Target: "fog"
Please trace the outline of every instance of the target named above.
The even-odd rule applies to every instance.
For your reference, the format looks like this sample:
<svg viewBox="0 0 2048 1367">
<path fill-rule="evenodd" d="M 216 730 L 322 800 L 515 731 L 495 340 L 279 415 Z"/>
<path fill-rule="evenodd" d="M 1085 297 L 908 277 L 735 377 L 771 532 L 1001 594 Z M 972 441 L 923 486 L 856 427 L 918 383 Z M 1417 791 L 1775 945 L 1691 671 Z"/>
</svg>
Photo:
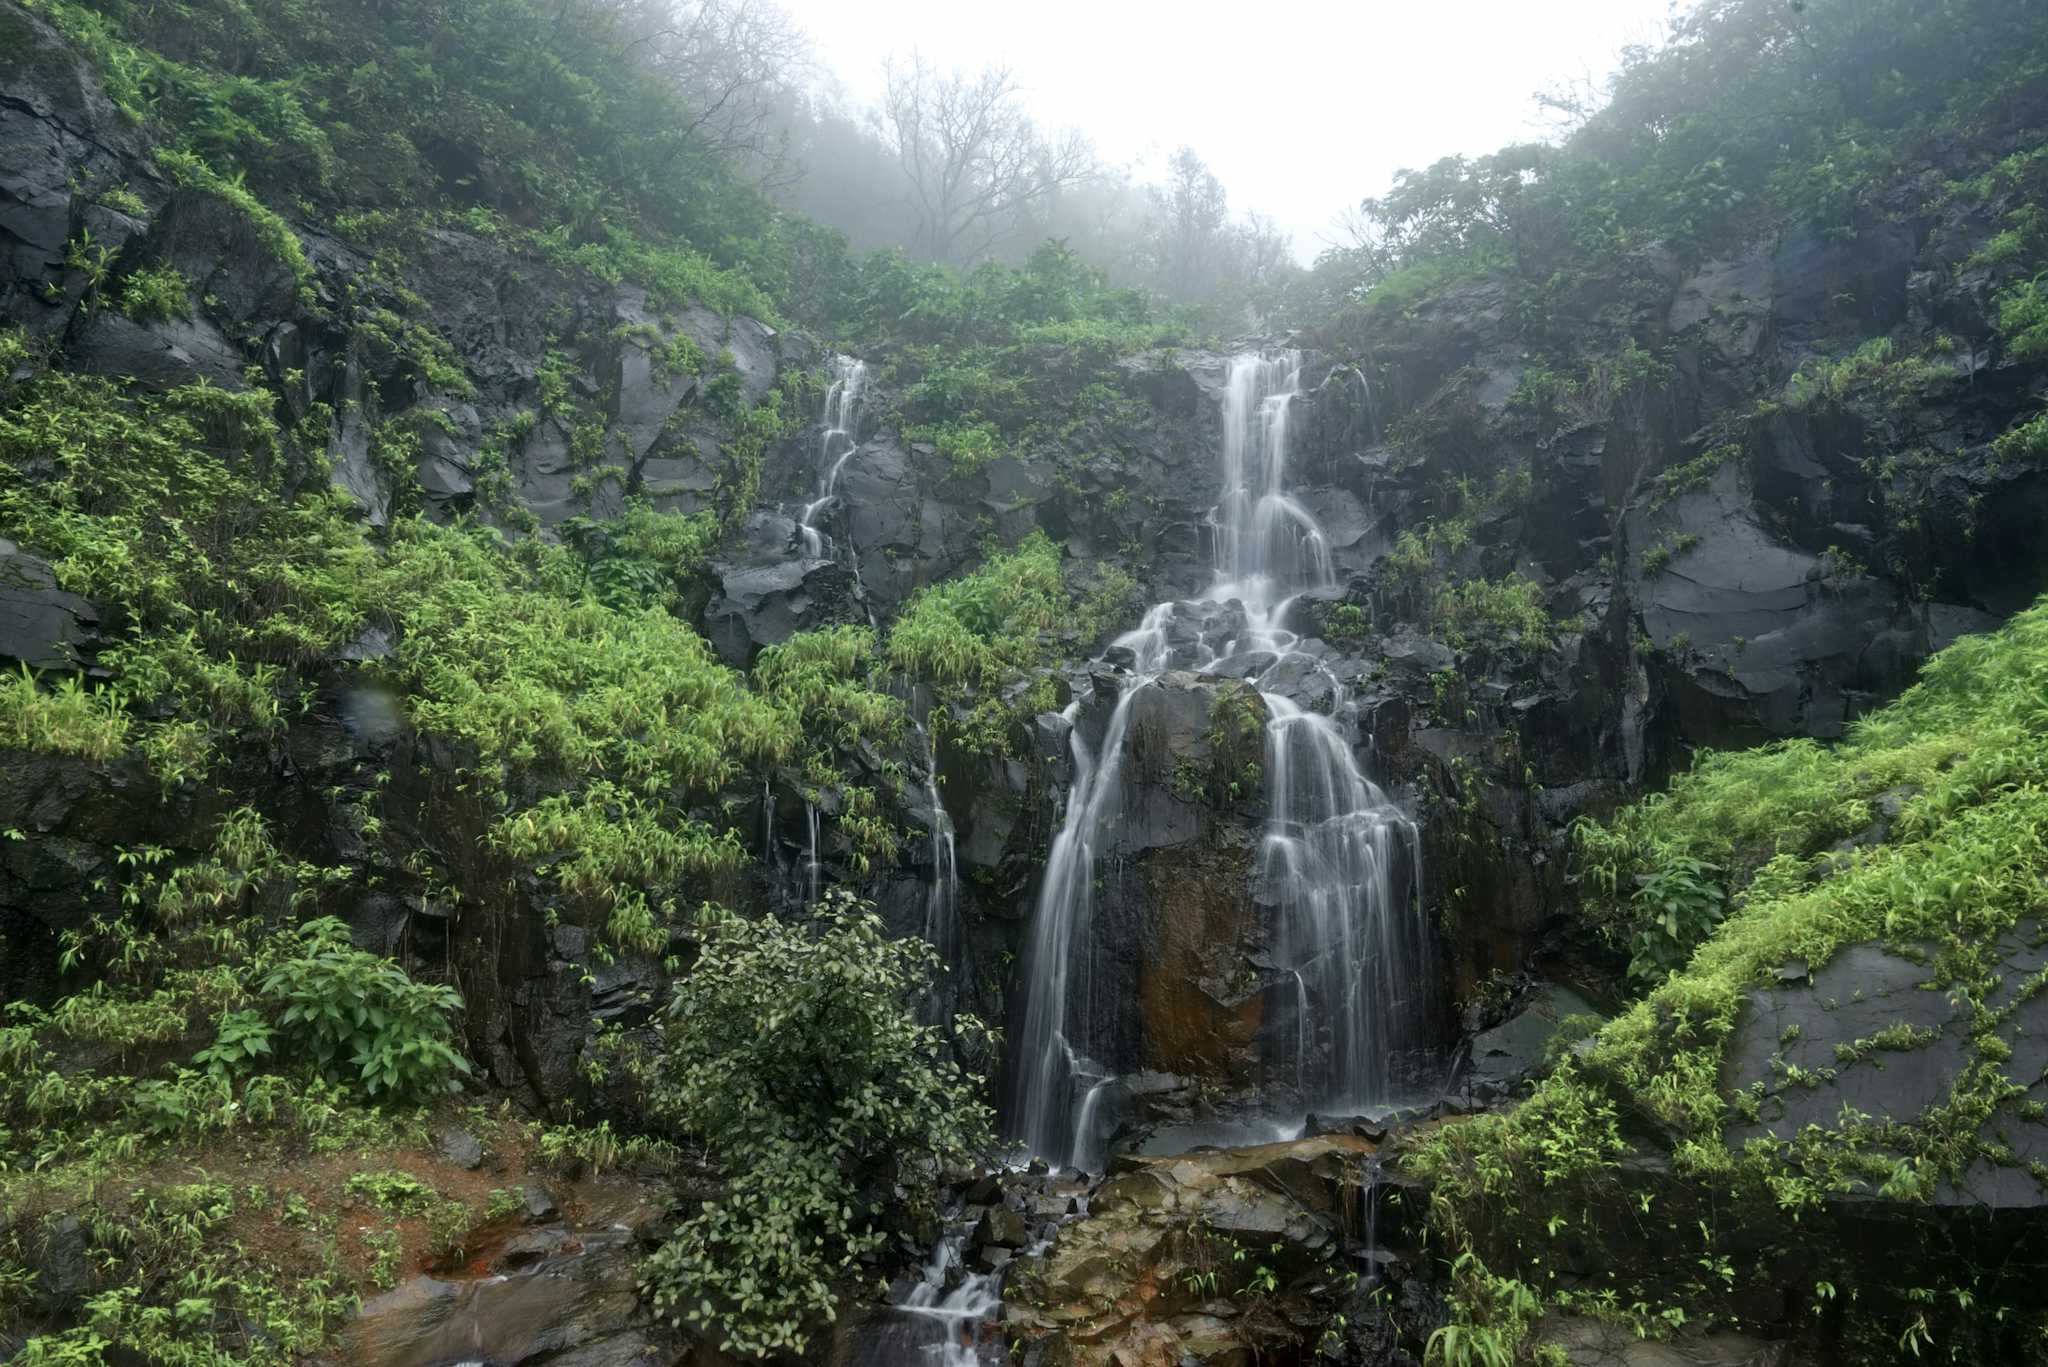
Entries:
<svg viewBox="0 0 2048 1367">
<path fill-rule="evenodd" d="M 1323 0 L 1271 5 L 1114 0 L 1047 0 L 1007 5 L 958 0 L 788 0 L 787 9 L 814 42 L 817 56 L 856 107 L 881 98 L 885 60 L 916 50 L 937 66 L 975 69 L 996 62 L 1013 68 L 1028 112 L 1044 127 L 1078 126 L 1107 163 L 1129 169 L 1139 183 L 1162 179 L 1167 157 L 1184 144 L 1201 156 L 1229 192 L 1232 211 L 1268 214 L 1304 264 L 1337 233 L 1334 221 L 1363 196 L 1383 192 L 1398 169 L 1547 134 L 1534 94 L 1560 83 L 1600 87 L 1626 44 L 1658 41 L 1672 12 L 1672 0 L 1471 0 L 1452 6 L 1369 0 Z"/>
</svg>

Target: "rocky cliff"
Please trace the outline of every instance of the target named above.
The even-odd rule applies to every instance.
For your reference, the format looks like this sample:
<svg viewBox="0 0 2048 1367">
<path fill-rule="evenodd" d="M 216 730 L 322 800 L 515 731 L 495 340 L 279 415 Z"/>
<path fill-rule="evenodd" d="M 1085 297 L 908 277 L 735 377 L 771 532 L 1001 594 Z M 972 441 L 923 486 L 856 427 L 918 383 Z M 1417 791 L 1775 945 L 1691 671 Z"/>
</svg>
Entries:
<svg viewBox="0 0 2048 1367">
<path fill-rule="evenodd" d="M 30 1048 L 95 1116 L 83 1080 L 192 1063 L 233 1001 L 198 993 L 140 1026 L 91 1017 L 66 972 L 105 956 L 106 982 L 152 991 L 192 947 L 189 905 L 240 908 L 221 935 L 280 935 L 305 906 L 341 921 L 347 941 L 453 991 L 473 1100 L 586 1127 L 567 1166 L 608 1167 L 646 1116 L 601 1041 L 639 1040 L 700 947 L 698 903 L 785 915 L 843 884 L 873 902 L 891 931 L 941 943 L 949 971 L 923 1009 L 1020 1028 L 1024 955 L 1080 739 L 1092 754 L 1140 676 L 1124 634 L 1150 603 L 1178 603 L 1166 668 L 1131 701 L 1115 838 L 1096 851 L 1086 968 L 1102 1065 L 1121 1079 L 1107 1184 L 1066 1173 L 967 1203 L 985 1214 L 1043 1200 L 996 1266 L 1093 1203 L 1017 1281 L 1010 1330 L 1046 1362 L 1406 1361 L 1471 1282 L 1421 1265 L 1423 1188 L 1381 1167 L 1445 1119 L 1524 1092 L 1583 999 L 1529 980 L 1561 977 L 1609 1011 L 1635 993 L 1627 947 L 1601 934 L 1574 829 L 1664 785 L 1700 750 L 1842 736 L 1907 689 L 1930 656 L 2022 613 L 2048 585 L 2047 354 L 2013 343 L 2006 234 L 2033 192 L 2024 174 L 1934 195 L 2029 149 L 2015 119 L 1888 176 L 1843 223 L 1772 214 L 1707 254 L 1657 242 L 1581 288 L 1605 293 L 1604 334 L 1569 359 L 1535 346 L 1524 282 L 1480 270 L 1375 315 L 1223 347 L 1033 321 L 1008 341 L 1003 450 L 963 458 L 936 343 L 885 329 L 857 335 L 877 378 L 837 449 L 822 424 L 834 349 L 699 262 L 621 260 L 490 214 L 403 215 L 255 196 L 115 99 L 91 31 L 0 2 L 0 471 L 0 665 L 26 670 L 0 721 L 0 1002 L 47 1014 Z M 1931 1109 L 1979 1103 L 2014 1159 L 1938 1184 L 1928 1211 L 1831 1199 L 1813 1225 L 1745 1208 L 1683 1296 L 1779 1338 L 1810 1247 L 1901 1235 L 2010 1272 L 1972 1292 L 2035 1311 L 2039 945 L 2021 918 L 1950 1003 L 1949 945 L 1859 934 L 1825 965 L 1787 956 L 1726 1021 L 1724 1094 L 1756 1098 L 1726 1144 L 1844 1131 L 1889 1149 Z M 1273 1065 L 1302 978 L 1277 963 L 1276 892 L 1259 874 L 1273 801 L 1259 769 L 1272 706 L 1259 693 L 1346 725 L 1354 758 L 1419 825 L 1415 897 L 1435 969 L 1407 990 L 1396 1074 L 1435 1109 L 1330 1118 L 1294 1149 L 1173 1157 L 1299 1099 Z M 416 1278 L 364 1306 L 348 1341 L 365 1362 L 442 1361 L 486 1319 L 493 1361 L 642 1361 L 686 1352 L 634 1296 L 627 1260 L 718 1191 L 699 1154 L 628 1192 L 580 1186 L 567 1216 L 538 1188 L 519 1215 L 474 1177 L 488 1130 L 493 1178 L 522 1183 L 547 1147 L 503 1115 L 335 1139 L 468 1200 L 477 1228 L 452 1244 L 423 1196 L 370 1182 L 352 1196 L 391 1215 Z M 1288 657 L 1236 655 L 1245 606 L 1199 601 L 1212 582 L 1230 351 L 1301 347 L 1290 496 L 1313 516 L 1332 576 L 1285 606 Z M 1544 1212 L 1587 1222 L 1554 1263 L 1589 1288 L 1607 1259 L 1677 1259 L 1678 1236 L 1602 1207 L 1715 1214 L 1668 1107 L 1642 1106 L 1627 1158 L 1559 1170 Z M 0 1226 L 1 1253 L 69 1268 L 34 1293 L 35 1327 L 89 1325 L 88 1237 L 54 1195 Z M 1827 833 L 1844 864 L 1911 837 L 1924 776 L 1886 789 L 1886 821 Z M 936 602 L 974 637 L 974 667 L 931 667 L 896 630 Z M 1612 1098 L 1650 1091 L 1639 1040 L 1608 1035 L 1581 1054 Z M 1530 1248 L 1530 1223 L 1461 1212 L 1470 1249 L 1504 1266 Z M 858 1269 L 863 1283 L 924 1256 L 928 1210 Z M 1423 1163 L 1449 1200 L 1502 1199 L 1491 1170 L 1472 1187 L 1440 1153 Z M 1885 1069 L 1867 1043 L 1894 1011 L 1923 1048 Z M 1003 597 L 1040 554 L 1054 567 L 1052 608 Z M 1843 1282 L 1915 1293 L 1922 1281 L 1848 1259 Z M 2012 1097 L 1952 1085 L 2003 1050 Z M 1582 1362 L 1606 1350 L 1576 1321 L 1545 1330 Z M 998 1097 L 1017 1062 L 961 1047 Z M 893 1173 L 869 1193 L 907 1211 L 918 1179 Z M 358 1239 L 336 1297 L 383 1254 Z M 1555 1083 L 1519 1115 L 1585 1099 Z M 492 647 L 512 639 L 541 664 L 506 666 Z"/>
</svg>

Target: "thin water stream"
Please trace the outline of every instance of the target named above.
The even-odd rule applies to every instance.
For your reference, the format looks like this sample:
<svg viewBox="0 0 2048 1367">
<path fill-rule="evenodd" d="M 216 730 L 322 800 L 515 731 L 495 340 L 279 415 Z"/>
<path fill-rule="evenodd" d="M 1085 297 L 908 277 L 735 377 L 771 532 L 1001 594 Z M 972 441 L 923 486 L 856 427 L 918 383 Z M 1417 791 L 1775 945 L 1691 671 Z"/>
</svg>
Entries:
<svg viewBox="0 0 2048 1367">
<path fill-rule="evenodd" d="M 857 358 L 836 354 L 830 359 L 831 378 L 824 397 L 817 461 L 819 480 L 817 495 L 806 504 L 797 521 L 806 557 L 816 559 L 826 555 L 824 534 L 817 528 L 817 519 L 832 507 L 840 475 L 849 459 L 859 447 L 859 424 L 868 376 L 866 364 Z"/>
</svg>

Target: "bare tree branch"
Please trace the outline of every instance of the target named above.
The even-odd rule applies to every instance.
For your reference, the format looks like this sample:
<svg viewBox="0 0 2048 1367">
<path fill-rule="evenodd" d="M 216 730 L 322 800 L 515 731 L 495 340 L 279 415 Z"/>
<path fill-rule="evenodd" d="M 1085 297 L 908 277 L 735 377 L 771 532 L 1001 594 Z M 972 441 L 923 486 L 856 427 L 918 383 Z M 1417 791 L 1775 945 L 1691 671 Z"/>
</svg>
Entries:
<svg viewBox="0 0 2048 1367">
<path fill-rule="evenodd" d="M 917 221 L 915 251 L 936 260 L 961 263 L 975 259 L 1030 221 L 1031 212 L 1059 193 L 1093 178 L 1099 167 L 1092 147 L 1078 131 L 1069 130 L 1048 138 L 1022 110 L 1019 87 L 1009 68 L 993 64 L 976 73 L 941 72 L 915 51 L 906 59 L 890 58 L 877 128 L 894 152 L 914 196 Z"/>
</svg>

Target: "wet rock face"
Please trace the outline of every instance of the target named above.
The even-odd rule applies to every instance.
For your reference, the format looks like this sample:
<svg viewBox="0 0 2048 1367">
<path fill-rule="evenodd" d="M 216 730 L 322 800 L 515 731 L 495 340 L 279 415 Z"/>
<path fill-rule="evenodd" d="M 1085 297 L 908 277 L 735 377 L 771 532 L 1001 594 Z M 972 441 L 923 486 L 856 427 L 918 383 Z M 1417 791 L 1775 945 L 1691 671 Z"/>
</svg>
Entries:
<svg viewBox="0 0 2048 1367">
<path fill-rule="evenodd" d="M 1243 683 L 1171 670 L 1148 683 L 1131 701 L 1117 817 L 1098 856 L 1093 925 L 1089 943 L 1100 1061 L 1118 1073 L 1150 1070 L 1198 1078 L 1226 1091 L 1245 1091 L 1256 1085 L 1265 991 L 1272 975 L 1256 966 L 1267 932 L 1266 919 L 1253 899 L 1253 864 L 1263 823 L 1263 794 L 1246 791 L 1241 800 L 1219 799 L 1212 776 L 1241 769 L 1247 756 L 1220 752 L 1228 747 L 1214 720 L 1219 701 L 1243 696 Z M 1099 727 L 1132 677 L 1112 669 L 1098 672 L 1081 725 Z M 1250 759 L 1263 753 L 1263 706 L 1258 705 L 1250 734 Z"/>
<path fill-rule="evenodd" d="M 1333 1302 L 1348 1250 L 1358 1253 L 1360 1172 L 1373 1146 L 1359 1138 L 1331 1136 L 1249 1149 L 1129 1161 L 1090 1197 L 1087 1216 L 1064 1226 L 1043 1261 L 1020 1264 L 1009 1282 L 1005 1318 L 1009 1334 L 1045 1360 L 1075 1367 L 1204 1367 L 1310 1359 Z"/>
<path fill-rule="evenodd" d="M 643 1367 L 675 1361 L 683 1346 L 676 1337 L 651 1321 L 637 1289 L 638 1263 L 656 1229 L 659 1207 L 652 1194 L 619 1189 L 604 1193 L 576 1222 L 562 1218 L 552 1199 L 540 1193 L 541 1211 L 466 1251 L 462 1267 L 419 1276 L 365 1302 L 343 1332 L 345 1355 L 336 1361 L 368 1367 L 435 1367 L 477 1360 L 499 1367 L 572 1362 L 583 1367 Z"/>
<path fill-rule="evenodd" d="M 45 287 L 57 286 L 61 298 L 71 291 L 63 276 L 67 245 L 81 222 L 92 229 L 96 241 L 117 247 L 142 226 L 134 218 L 84 203 L 73 187 L 120 184 L 142 147 L 104 93 L 88 61 L 34 14 L 12 5 L 0 15 L 0 129 L 0 320 L 42 336 L 61 328 L 70 310 L 50 298 Z"/>
<path fill-rule="evenodd" d="M 1604 1017 L 1589 1003 L 1566 986 L 1547 984 L 1534 991 L 1510 1017 L 1497 1026 L 1474 1035 L 1471 1044 L 1471 1082 L 1475 1091 L 1498 1097 L 1548 1069 L 1550 1047 L 1568 1021 L 1577 1016 L 1584 1022 L 1600 1022 Z"/>
<path fill-rule="evenodd" d="M 44 560 L 20 552 L 13 542 L 0 538 L 0 666 L 25 666 L 32 670 L 75 670 L 82 667 L 97 637 L 99 613 L 88 600 L 58 589 L 55 570 Z"/>
<path fill-rule="evenodd" d="M 1733 1151 L 1755 1138 L 1790 1140 L 1808 1126 L 1835 1127 L 1846 1107 L 1878 1124 L 1912 1125 L 1930 1111 L 1947 1106 L 1982 1046 L 1974 1042 L 1986 1030 L 2000 1042 L 1992 1057 L 2013 1091 L 1983 1122 L 1982 1135 L 1997 1140 L 2011 1156 L 2007 1164 L 1978 1159 L 1955 1184 L 1945 1181 L 1929 1195 L 1936 1204 L 2030 1209 L 2048 1205 L 2048 1192 L 2028 1168 L 2048 1161 L 2048 1124 L 2030 1113 L 2030 1104 L 2048 1100 L 2048 998 L 2030 987 L 2048 967 L 2048 933 L 2029 923 L 1995 948 L 1995 989 L 1974 1003 L 1962 983 L 1944 983 L 1923 957 L 1904 957 L 1877 945 L 1852 945 L 1815 972 L 1796 959 L 1780 968 L 1777 983 L 1751 991 L 1737 1023 L 1724 1067 L 1723 1088 L 1731 1096 L 1747 1092 L 1757 1100 L 1755 1119 L 1736 1119 L 1724 1137 Z"/>
</svg>

